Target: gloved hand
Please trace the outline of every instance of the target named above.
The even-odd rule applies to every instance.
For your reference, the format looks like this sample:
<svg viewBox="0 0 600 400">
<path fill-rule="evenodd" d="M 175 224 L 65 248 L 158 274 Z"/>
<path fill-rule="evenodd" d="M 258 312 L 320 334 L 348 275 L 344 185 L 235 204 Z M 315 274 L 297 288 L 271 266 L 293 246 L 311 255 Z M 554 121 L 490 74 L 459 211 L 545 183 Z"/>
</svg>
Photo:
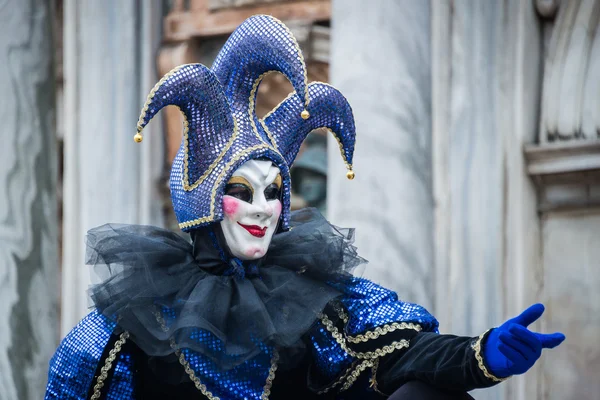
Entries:
<svg viewBox="0 0 600 400">
<path fill-rule="evenodd" d="M 483 349 L 483 356 L 492 374 L 499 378 L 504 378 L 512 375 L 524 373 L 533 366 L 540 356 L 543 348 L 554 348 L 564 341 L 565 335 L 561 333 L 545 334 L 533 332 L 526 328 L 544 313 L 544 305 L 535 303 L 518 316 L 505 322 L 499 327 L 492 330 L 489 334 Z"/>
</svg>

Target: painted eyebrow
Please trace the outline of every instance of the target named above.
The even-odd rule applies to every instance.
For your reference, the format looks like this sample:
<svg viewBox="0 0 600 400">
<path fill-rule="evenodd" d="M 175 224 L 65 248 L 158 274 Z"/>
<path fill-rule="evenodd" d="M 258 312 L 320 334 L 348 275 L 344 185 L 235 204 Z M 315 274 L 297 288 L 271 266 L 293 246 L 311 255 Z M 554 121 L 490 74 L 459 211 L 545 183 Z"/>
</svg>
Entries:
<svg viewBox="0 0 600 400">
<path fill-rule="evenodd" d="M 281 189 L 282 183 L 282 179 L 281 174 L 278 174 L 273 183 L 274 184 L 279 188 L 277 189 Z"/>
<path fill-rule="evenodd" d="M 237 184 L 241 184 L 248 187 L 250 190 L 252 194 L 253 197 L 254 195 L 254 188 L 246 178 L 239 176 L 233 176 L 228 180 L 227 185 Z"/>
</svg>

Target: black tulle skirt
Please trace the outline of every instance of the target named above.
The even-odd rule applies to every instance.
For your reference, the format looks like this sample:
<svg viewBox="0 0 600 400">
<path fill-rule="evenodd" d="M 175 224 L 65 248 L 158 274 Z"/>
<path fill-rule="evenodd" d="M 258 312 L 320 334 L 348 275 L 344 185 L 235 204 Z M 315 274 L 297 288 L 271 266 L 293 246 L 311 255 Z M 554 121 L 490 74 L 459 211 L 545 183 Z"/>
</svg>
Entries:
<svg viewBox="0 0 600 400">
<path fill-rule="evenodd" d="M 340 285 L 351 279 L 353 270 L 365 261 L 359 257 L 353 244 L 354 230 L 338 228 L 330 224 L 314 209 L 306 209 L 292 214 L 291 231 L 275 234 L 266 257 L 255 263 L 241 263 L 227 258 L 219 244 L 218 224 L 192 234 L 193 241 L 161 228 L 135 225 L 106 225 L 90 230 L 87 239 L 87 263 L 93 265 L 95 274 L 102 278 L 102 283 L 92 286 L 89 292 L 95 307 L 105 316 L 118 322 L 119 329 L 127 330 L 136 344 L 149 356 L 168 357 L 177 349 L 187 348 L 207 356 L 221 368 L 228 369 L 253 357 L 267 346 L 286 350 L 282 355 L 283 365 L 292 363 L 303 354 L 302 336 L 311 326 L 326 304 L 340 295 Z M 208 334 L 210 340 L 198 340 L 199 332 Z M 246 269 L 241 273 L 231 273 L 232 266 Z"/>
</svg>

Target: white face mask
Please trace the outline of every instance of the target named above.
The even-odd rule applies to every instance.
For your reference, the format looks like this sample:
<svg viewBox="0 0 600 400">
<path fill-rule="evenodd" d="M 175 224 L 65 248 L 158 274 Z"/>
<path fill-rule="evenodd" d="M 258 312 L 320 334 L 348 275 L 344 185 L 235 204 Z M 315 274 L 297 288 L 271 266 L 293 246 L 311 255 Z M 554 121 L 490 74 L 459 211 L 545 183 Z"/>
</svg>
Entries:
<svg viewBox="0 0 600 400">
<path fill-rule="evenodd" d="M 245 163 L 234 172 L 227 185 L 223 199 L 223 207 L 224 219 L 220 223 L 227 244 L 233 256 L 243 260 L 253 260 L 263 257 L 266 253 L 277 225 L 282 208 L 280 197 L 282 181 L 279 169 L 269 161 L 251 160 Z"/>
</svg>

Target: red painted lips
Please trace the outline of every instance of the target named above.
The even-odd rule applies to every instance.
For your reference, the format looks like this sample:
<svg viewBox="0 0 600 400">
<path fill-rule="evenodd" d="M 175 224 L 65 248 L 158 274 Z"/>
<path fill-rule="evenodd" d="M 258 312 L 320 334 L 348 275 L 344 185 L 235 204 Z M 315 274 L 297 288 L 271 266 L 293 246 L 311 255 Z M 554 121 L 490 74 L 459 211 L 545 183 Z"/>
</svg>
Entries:
<svg viewBox="0 0 600 400">
<path fill-rule="evenodd" d="M 261 238 L 265 236 L 267 230 L 267 226 L 262 228 L 258 226 L 254 225 L 244 225 L 238 222 L 238 224 L 249 232 L 253 236 Z"/>
</svg>

